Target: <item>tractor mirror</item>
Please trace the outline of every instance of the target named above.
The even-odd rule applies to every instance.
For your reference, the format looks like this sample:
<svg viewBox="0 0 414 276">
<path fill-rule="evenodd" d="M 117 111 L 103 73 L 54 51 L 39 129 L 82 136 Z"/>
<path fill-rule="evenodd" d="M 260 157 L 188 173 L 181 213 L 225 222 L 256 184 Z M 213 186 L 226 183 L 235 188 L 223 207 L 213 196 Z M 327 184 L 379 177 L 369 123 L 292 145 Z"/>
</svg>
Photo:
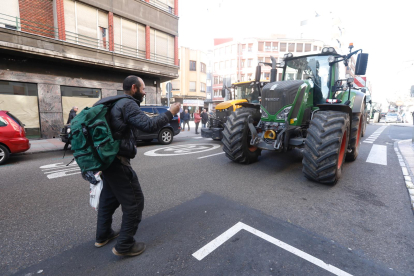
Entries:
<svg viewBox="0 0 414 276">
<path fill-rule="evenodd" d="M 352 84 L 354 82 L 354 78 L 348 78 L 347 81 L 348 84 Z"/>
<path fill-rule="evenodd" d="M 261 74 L 261 67 L 259 64 L 256 68 L 255 82 L 258 83 L 260 82 Z"/>
<path fill-rule="evenodd" d="M 366 89 L 364 87 L 363 89 L 362 87 L 361 92 L 366 93 Z"/>
<path fill-rule="evenodd" d="M 367 66 L 368 60 L 368 54 L 364 53 L 360 53 L 357 58 L 357 60 L 355 70 L 355 75 L 365 75 L 366 73 Z"/>
</svg>

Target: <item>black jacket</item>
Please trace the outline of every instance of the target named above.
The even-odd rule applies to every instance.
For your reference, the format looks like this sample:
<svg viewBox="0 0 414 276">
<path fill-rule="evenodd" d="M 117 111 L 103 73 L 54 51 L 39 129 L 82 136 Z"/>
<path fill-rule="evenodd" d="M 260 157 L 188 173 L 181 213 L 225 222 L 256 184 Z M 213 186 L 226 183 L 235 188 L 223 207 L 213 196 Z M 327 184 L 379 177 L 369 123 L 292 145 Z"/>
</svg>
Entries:
<svg viewBox="0 0 414 276">
<path fill-rule="evenodd" d="M 72 120 L 76 115 L 76 111 L 75 111 L 72 109 L 71 108 L 68 119 L 67 124 L 70 124 Z"/>
<path fill-rule="evenodd" d="M 206 124 L 208 121 L 208 114 L 206 112 L 202 112 L 204 113 L 201 113 L 202 124 Z"/>
<path fill-rule="evenodd" d="M 108 118 L 108 122 L 114 139 L 121 140 L 120 149 L 118 155 L 129 158 L 134 158 L 136 154 L 135 142 L 135 138 L 133 134 L 133 128 L 136 128 L 142 131 L 149 133 L 153 132 L 161 128 L 166 124 L 171 121 L 173 117 L 172 113 L 168 111 L 158 116 L 150 118 L 140 109 L 140 102 L 128 95 L 122 95 L 120 96 L 115 96 L 104 98 L 97 102 L 94 106 L 101 104 L 106 104 L 111 106 L 110 115 Z"/>
</svg>

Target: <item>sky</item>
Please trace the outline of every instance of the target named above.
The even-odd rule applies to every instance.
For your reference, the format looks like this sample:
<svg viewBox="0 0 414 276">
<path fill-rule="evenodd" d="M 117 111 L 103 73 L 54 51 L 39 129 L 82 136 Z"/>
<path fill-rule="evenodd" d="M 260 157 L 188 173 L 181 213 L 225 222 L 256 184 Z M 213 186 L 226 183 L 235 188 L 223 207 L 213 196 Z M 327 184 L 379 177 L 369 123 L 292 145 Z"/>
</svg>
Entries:
<svg viewBox="0 0 414 276">
<path fill-rule="evenodd" d="M 354 0 L 344 1 L 306 0 L 287 1 L 271 0 L 179 0 L 179 45 L 193 49 L 208 50 L 213 48 L 213 39 L 227 37 L 241 38 L 246 37 L 265 37 L 271 34 L 285 34 L 289 38 L 299 38 L 298 30 L 301 21 L 314 17 L 316 13 L 324 15 L 332 12 L 340 18 L 344 29 L 345 41 L 354 43 L 355 49 L 363 49 L 364 53 L 369 53 L 369 59 L 366 77 L 373 85 L 373 101 L 384 101 L 404 93 L 409 93 L 410 86 L 414 84 L 414 17 L 412 13 L 414 6 L 414 2 L 409 0 L 380 1 Z"/>
</svg>

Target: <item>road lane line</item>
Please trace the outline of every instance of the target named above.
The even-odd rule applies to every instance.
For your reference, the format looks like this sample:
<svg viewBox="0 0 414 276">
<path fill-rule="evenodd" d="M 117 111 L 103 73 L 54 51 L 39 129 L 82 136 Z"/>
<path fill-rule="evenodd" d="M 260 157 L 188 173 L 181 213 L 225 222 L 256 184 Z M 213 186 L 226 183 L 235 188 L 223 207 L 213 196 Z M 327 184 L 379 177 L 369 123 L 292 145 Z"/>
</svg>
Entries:
<svg viewBox="0 0 414 276">
<path fill-rule="evenodd" d="M 366 162 L 371 163 L 373 163 L 383 165 L 387 165 L 387 146 L 374 144 L 372 147 Z"/>
<path fill-rule="evenodd" d="M 243 223 L 239 221 L 238 223 L 213 240 L 193 254 L 193 257 L 200 261 L 224 243 L 231 238 L 241 230 L 245 230 L 285 250 L 299 257 L 336 275 L 343 276 L 352 276 L 352 275 L 332 265 L 328 264 L 321 260 L 311 255 L 277 239 Z"/>
<path fill-rule="evenodd" d="M 219 153 L 218 153 L 206 156 L 200 157 L 196 158 L 198 159 L 201 159 L 209 157 L 218 155 L 223 154 L 226 152 L 221 152 Z"/>
<path fill-rule="evenodd" d="M 382 126 L 373 133 L 367 138 L 362 142 L 368 143 L 372 143 L 375 142 L 375 141 L 387 127 L 388 126 Z"/>
<path fill-rule="evenodd" d="M 193 137 L 193 139 L 201 139 L 205 137 L 203 137 Z"/>
<path fill-rule="evenodd" d="M 62 170 L 49 171 L 45 172 L 44 173 L 44 174 L 48 174 L 60 172 L 71 171 L 80 170 L 80 168 L 78 167 L 76 168 L 70 168 Z"/>
</svg>

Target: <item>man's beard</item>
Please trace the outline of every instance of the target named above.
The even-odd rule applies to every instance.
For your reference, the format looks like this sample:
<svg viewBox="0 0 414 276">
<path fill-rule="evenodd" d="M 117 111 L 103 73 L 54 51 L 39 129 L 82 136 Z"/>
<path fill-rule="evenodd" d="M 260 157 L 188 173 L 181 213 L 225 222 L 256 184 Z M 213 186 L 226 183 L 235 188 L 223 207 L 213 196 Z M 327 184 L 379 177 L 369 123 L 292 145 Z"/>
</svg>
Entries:
<svg viewBox="0 0 414 276">
<path fill-rule="evenodd" d="M 144 101 L 143 100 L 143 95 L 141 93 L 137 92 L 133 95 L 133 99 L 134 98 L 140 102 Z"/>
</svg>

